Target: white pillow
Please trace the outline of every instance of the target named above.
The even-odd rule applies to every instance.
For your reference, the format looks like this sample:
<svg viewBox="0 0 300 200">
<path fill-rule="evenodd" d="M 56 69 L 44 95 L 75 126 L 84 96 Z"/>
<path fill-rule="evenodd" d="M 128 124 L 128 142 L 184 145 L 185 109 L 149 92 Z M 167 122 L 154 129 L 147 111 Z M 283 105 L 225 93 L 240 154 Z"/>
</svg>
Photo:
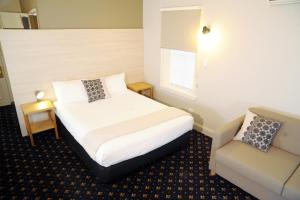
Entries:
<svg viewBox="0 0 300 200">
<path fill-rule="evenodd" d="M 81 80 L 72 80 L 70 81 L 60 81 L 52 82 L 52 83 L 56 97 L 59 102 L 67 103 L 69 102 L 88 101 L 88 98 Z"/>
<path fill-rule="evenodd" d="M 122 74 L 117 74 L 110 76 L 104 77 L 106 86 L 107 89 L 109 94 L 112 96 L 125 93 L 127 91 L 127 87 L 125 81 L 125 73 L 120 73 Z"/>
<path fill-rule="evenodd" d="M 248 110 L 245 117 L 243 124 L 241 128 L 234 138 L 232 139 L 234 140 L 238 140 L 242 141 L 242 137 L 243 137 L 245 132 L 247 131 L 247 127 L 250 126 L 250 122 L 253 121 L 254 117 L 258 115 L 256 114 L 255 114 Z"/>
</svg>

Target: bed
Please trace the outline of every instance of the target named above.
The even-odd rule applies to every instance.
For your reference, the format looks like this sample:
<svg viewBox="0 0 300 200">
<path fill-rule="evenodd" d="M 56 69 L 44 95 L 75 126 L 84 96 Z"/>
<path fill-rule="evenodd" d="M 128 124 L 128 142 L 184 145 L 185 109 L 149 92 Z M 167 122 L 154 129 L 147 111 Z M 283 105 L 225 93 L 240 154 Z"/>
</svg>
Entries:
<svg viewBox="0 0 300 200">
<path fill-rule="evenodd" d="M 67 102 L 68 103 L 57 101 L 53 103 L 55 104 L 59 131 L 73 149 L 91 170 L 97 176 L 101 182 L 110 182 L 138 168 L 172 152 L 178 149 L 183 145 L 187 143 L 188 137 L 188 132 L 192 130 L 193 124 L 193 118 L 187 114 L 181 114 L 176 117 L 170 118 L 166 118 L 160 121 L 160 117 L 165 110 L 171 110 L 169 107 L 132 91 L 126 90 L 127 91 L 107 99 L 90 103 L 85 101 Z M 138 128 L 141 124 L 145 123 L 148 119 L 153 122 L 143 127 Z M 103 140 L 100 144 L 97 143 L 92 152 L 90 147 L 98 140 Z M 127 125 L 131 123 L 129 130 Z M 177 108 L 174 112 L 178 112 Z"/>
</svg>

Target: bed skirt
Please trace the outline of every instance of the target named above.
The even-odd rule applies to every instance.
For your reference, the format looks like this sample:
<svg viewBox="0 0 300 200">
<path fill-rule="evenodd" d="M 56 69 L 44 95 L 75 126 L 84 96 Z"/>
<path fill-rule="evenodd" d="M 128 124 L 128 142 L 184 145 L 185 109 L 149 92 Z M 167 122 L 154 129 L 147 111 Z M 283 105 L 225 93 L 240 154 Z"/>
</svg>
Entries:
<svg viewBox="0 0 300 200">
<path fill-rule="evenodd" d="M 123 177 L 131 172 L 152 162 L 160 158 L 178 150 L 188 143 L 189 136 L 189 132 L 186 133 L 172 141 L 166 144 L 143 155 L 136 157 L 130 159 L 107 167 L 102 166 L 92 159 L 87 153 L 84 149 L 74 138 L 64 126 L 60 120 L 58 116 L 56 116 L 58 129 L 63 139 L 68 143 L 71 148 L 80 158 L 92 172 L 96 176 L 98 177 L 99 181 L 104 183 L 108 183 Z"/>
</svg>

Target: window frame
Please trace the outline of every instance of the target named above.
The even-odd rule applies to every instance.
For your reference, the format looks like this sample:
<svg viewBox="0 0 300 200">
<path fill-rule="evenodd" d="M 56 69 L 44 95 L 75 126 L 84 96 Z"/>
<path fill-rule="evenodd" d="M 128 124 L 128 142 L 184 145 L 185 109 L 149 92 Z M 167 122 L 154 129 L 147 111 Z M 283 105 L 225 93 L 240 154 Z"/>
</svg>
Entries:
<svg viewBox="0 0 300 200">
<path fill-rule="evenodd" d="M 162 52 L 164 48 L 160 48 L 160 88 L 164 91 L 174 95 L 179 96 L 190 99 L 191 100 L 195 100 L 198 98 L 196 94 L 196 91 L 198 87 L 198 78 L 200 58 L 199 57 L 199 47 L 195 53 L 196 57 L 195 58 L 195 66 L 193 80 L 193 88 L 191 89 L 184 88 L 170 83 L 169 73 L 170 69 L 170 63 L 164 59 L 164 61 L 162 58 L 163 54 Z M 200 25 L 201 23 L 203 7 L 199 6 L 180 6 L 182 7 L 177 7 L 161 8 L 159 12 L 168 11 L 185 10 L 189 10 L 200 9 L 201 11 Z"/>
<path fill-rule="evenodd" d="M 170 49 L 160 48 L 160 88 L 167 92 L 194 100 L 197 99 L 196 92 L 197 84 L 198 78 L 197 80 L 198 64 L 198 55 L 199 54 L 195 53 L 195 62 L 193 80 L 192 89 L 185 88 L 178 85 L 172 84 L 170 80 L 170 50 L 177 50 L 175 49 Z"/>
</svg>

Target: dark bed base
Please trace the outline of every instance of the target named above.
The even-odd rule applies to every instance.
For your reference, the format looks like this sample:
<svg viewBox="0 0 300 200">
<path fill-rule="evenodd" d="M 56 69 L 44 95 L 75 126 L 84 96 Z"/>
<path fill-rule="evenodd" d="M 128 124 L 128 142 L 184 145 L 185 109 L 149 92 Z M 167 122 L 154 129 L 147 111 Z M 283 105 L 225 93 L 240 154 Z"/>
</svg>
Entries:
<svg viewBox="0 0 300 200">
<path fill-rule="evenodd" d="M 108 183 L 120 178 L 129 173 L 141 167 L 154 161 L 175 151 L 180 149 L 183 145 L 187 144 L 189 135 L 188 132 L 176 139 L 148 153 L 107 167 L 102 166 L 92 159 L 90 157 L 84 149 L 74 138 L 64 126 L 57 116 L 57 123 L 58 129 L 61 135 L 67 142 L 73 151 L 77 153 L 77 154 L 84 162 L 87 166 L 92 172 L 92 173 L 98 177 L 101 182 Z"/>
</svg>

